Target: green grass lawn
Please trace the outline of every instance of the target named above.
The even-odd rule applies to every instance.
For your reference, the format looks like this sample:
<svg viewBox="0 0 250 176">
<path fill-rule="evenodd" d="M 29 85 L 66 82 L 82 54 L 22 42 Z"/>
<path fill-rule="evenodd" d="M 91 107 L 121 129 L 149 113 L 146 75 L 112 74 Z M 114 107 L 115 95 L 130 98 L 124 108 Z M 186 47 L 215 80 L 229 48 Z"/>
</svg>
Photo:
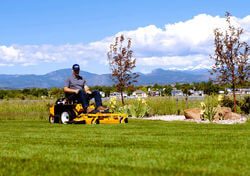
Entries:
<svg viewBox="0 0 250 176">
<path fill-rule="evenodd" d="M 34 121 L 0 120 L 0 175 L 90 175 L 250 175 L 249 163 L 250 159 L 249 148 L 249 131 L 250 123 L 231 125 L 207 124 L 201 124 L 186 122 L 172 122 L 141 120 L 129 120 L 129 124 L 72 125 L 50 124 L 45 121 Z"/>
</svg>

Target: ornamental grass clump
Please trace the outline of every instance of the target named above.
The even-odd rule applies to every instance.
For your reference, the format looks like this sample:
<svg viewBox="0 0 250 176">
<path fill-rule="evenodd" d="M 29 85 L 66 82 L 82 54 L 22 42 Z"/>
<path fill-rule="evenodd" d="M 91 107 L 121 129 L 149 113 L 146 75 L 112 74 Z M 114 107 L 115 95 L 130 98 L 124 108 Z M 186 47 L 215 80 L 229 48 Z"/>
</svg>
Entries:
<svg viewBox="0 0 250 176">
<path fill-rule="evenodd" d="M 206 120 L 213 121 L 214 119 L 214 117 L 217 111 L 217 108 L 214 107 L 209 104 L 206 105 L 204 102 L 201 102 L 201 118 L 202 120 Z"/>
<path fill-rule="evenodd" d="M 213 96 L 209 97 L 207 97 L 206 101 L 205 99 L 206 103 L 205 102 L 201 102 L 201 113 L 200 111 L 201 118 L 202 120 L 206 120 L 213 121 L 215 117 L 216 113 L 221 111 L 221 107 L 220 104 L 223 99 L 223 95 L 219 95 L 218 97 L 218 101 L 215 101 L 215 98 Z M 219 113 L 219 119 L 222 120 L 223 120 L 222 115 L 223 114 Z"/>
<path fill-rule="evenodd" d="M 116 97 L 111 97 L 109 103 L 109 108 L 111 111 L 115 113 L 119 112 L 119 107 L 116 100 Z"/>
<path fill-rule="evenodd" d="M 130 112 L 129 111 L 131 107 L 131 105 L 125 105 L 120 107 L 119 108 L 119 113 L 127 113 L 129 116 Z"/>
<path fill-rule="evenodd" d="M 129 115 L 133 116 L 134 117 L 145 117 L 147 115 L 149 108 L 145 99 L 142 99 L 140 96 L 139 98 L 138 96 L 137 101 L 133 102 L 129 108 Z"/>
<path fill-rule="evenodd" d="M 119 102 L 116 99 L 116 97 L 111 97 L 109 103 L 109 108 L 112 112 L 117 113 L 126 113 L 129 115 L 127 116 L 138 117 L 144 117 L 149 114 L 148 113 L 149 107 L 145 99 L 143 99 L 140 97 L 132 101 L 127 105 L 125 105 L 123 106 L 120 101 Z"/>
</svg>

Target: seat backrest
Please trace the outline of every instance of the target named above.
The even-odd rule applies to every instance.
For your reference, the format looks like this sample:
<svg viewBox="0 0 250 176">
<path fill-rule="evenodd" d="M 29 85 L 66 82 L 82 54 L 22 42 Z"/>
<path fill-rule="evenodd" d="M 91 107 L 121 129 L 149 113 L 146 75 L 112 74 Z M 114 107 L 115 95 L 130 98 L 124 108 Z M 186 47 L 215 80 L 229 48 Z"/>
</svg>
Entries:
<svg viewBox="0 0 250 176">
<path fill-rule="evenodd" d="M 79 103 L 79 102 L 75 94 L 73 93 L 69 93 L 65 92 L 65 96 L 69 104 L 75 104 Z"/>
</svg>

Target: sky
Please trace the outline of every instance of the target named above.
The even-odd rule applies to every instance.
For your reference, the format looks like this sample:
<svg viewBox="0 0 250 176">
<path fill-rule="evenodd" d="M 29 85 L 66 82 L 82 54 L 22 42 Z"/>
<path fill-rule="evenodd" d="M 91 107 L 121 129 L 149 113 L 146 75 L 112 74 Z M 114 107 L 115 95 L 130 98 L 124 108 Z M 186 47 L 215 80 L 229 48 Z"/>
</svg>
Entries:
<svg viewBox="0 0 250 176">
<path fill-rule="evenodd" d="M 241 39 L 249 44 L 250 38 L 250 1 L 248 0 L 175 0 L 128 0 L 124 1 L 118 0 L 21 0 L 0 0 L 0 74 L 35 74 L 42 75 L 57 70 L 67 68 L 71 68 L 73 64 L 78 63 L 82 70 L 97 74 L 110 73 L 109 66 L 107 60 L 107 54 L 110 44 L 114 43 L 115 37 L 123 34 L 128 38 L 132 38 L 132 43 L 133 57 L 136 58 L 136 67 L 134 71 L 145 73 L 149 73 L 156 68 L 185 70 L 190 69 L 210 68 L 213 62 L 208 56 L 214 52 L 213 39 L 213 29 L 218 28 L 225 29 L 225 11 L 231 12 L 233 25 L 234 24 L 245 29 Z"/>
</svg>

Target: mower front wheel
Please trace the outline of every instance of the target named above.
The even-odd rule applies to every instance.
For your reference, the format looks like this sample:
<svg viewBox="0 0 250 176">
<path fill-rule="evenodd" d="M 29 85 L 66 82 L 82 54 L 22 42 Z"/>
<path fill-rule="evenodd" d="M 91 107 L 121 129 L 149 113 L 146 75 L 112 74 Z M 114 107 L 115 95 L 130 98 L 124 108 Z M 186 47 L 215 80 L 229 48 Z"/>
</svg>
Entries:
<svg viewBox="0 0 250 176">
<path fill-rule="evenodd" d="M 123 116 L 120 120 L 120 123 L 128 123 L 128 118 L 125 118 L 124 120 Z"/>
<path fill-rule="evenodd" d="M 96 119 L 92 119 L 91 124 L 96 124 L 94 125 L 99 124 L 100 124 L 100 123 L 99 119 L 94 120 Z"/>
</svg>

